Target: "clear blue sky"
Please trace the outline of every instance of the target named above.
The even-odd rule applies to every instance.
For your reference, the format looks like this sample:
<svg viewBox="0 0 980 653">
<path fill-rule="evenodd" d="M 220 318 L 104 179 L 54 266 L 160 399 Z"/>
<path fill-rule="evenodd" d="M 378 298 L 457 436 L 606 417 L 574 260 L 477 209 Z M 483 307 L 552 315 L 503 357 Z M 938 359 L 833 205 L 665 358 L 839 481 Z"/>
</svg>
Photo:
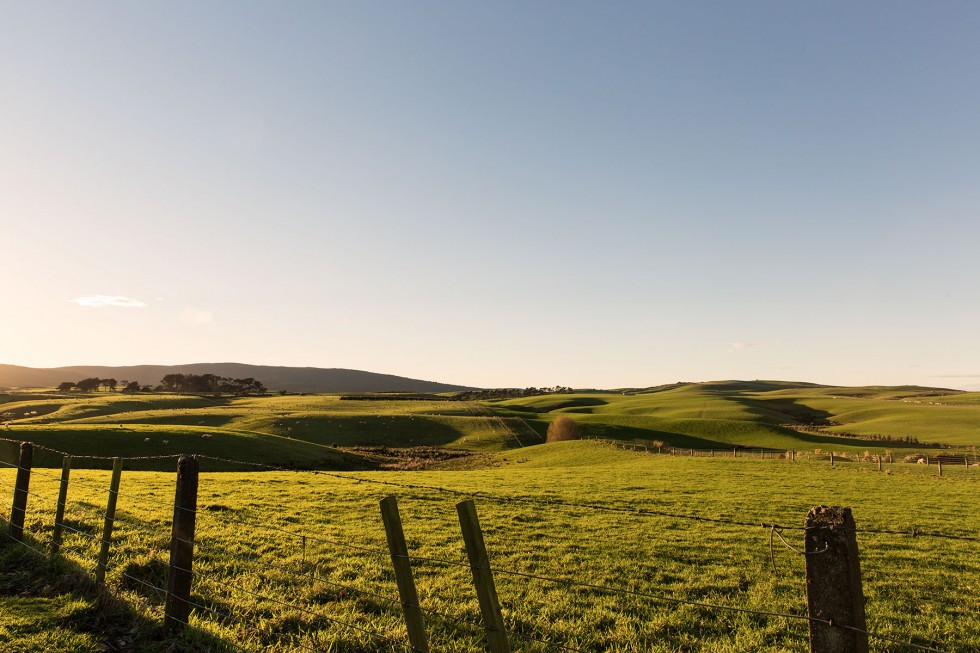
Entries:
<svg viewBox="0 0 980 653">
<path fill-rule="evenodd" d="M 472 385 L 642 386 L 681 380 L 780 378 L 842 384 L 905 383 L 980 388 L 980 82 L 980 4 L 972 2 L 660 2 L 337 2 L 3 3 L 0 35 L 0 217 L 3 239 L 0 362 L 38 366 L 226 361 L 355 368 Z"/>
</svg>

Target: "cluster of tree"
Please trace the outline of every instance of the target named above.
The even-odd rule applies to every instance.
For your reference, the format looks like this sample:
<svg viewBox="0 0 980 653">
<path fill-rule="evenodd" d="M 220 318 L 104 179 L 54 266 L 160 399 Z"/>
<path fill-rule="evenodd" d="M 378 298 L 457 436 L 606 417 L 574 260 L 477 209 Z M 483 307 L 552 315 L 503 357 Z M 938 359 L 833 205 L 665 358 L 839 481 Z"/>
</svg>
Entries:
<svg viewBox="0 0 980 653">
<path fill-rule="evenodd" d="M 75 390 L 83 392 L 93 392 L 101 389 L 114 392 L 122 386 L 121 391 L 125 393 L 160 391 L 183 392 L 189 393 L 232 394 L 238 396 L 266 394 L 267 390 L 263 384 L 253 378 L 236 379 L 221 377 L 211 374 L 196 375 L 192 374 L 167 374 L 156 387 L 145 385 L 141 386 L 138 381 L 118 381 L 112 378 L 104 379 L 93 377 L 74 382 L 67 381 L 59 384 L 58 390 L 64 392 Z"/>
<path fill-rule="evenodd" d="M 560 386 L 542 388 L 530 387 L 522 389 L 520 388 L 504 388 L 477 390 L 460 392 L 454 396 L 461 400 L 471 401 L 497 399 L 507 399 L 552 394 L 568 394 L 573 392 L 573 388 Z"/>
<path fill-rule="evenodd" d="M 75 382 L 66 381 L 59 384 L 58 390 L 64 392 L 74 390 L 85 392 L 90 392 L 98 390 L 102 387 L 106 391 L 115 391 L 122 385 L 122 392 L 129 392 L 149 391 L 152 389 L 148 386 L 141 386 L 137 380 L 131 382 L 124 380 L 120 382 L 113 378 L 103 379 L 95 377 L 91 377 Z"/>
<path fill-rule="evenodd" d="M 220 394 L 225 393 L 239 396 L 264 394 L 268 391 L 261 382 L 253 378 L 236 379 L 209 374 L 198 375 L 192 374 L 168 374 L 161 380 L 160 389 L 164 391 Z"/>
</svg>

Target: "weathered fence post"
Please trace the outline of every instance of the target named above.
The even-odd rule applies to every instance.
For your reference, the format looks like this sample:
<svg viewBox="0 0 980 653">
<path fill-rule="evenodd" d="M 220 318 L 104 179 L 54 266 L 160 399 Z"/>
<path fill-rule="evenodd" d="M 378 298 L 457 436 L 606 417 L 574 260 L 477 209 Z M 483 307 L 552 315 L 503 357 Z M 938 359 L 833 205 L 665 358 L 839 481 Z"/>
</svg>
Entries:
<svg viewBox="0 0 980 653">
<path fill-rule="evenodd" d="M 833 466 L 834 466 L 834 453 L 832 452 L 830 452 L 830 465 Z"/>
<path fill-rule="evenodd" d="M 9 535 L 17 541 L 21 541 L 23 537 L 23 530 L 29 493 L 30 480 L 33 458 L 33 444 L 29 442 L 21 442 L 20 447 L 17 472 L 9 525 Z"/>
<path fill-rule="evenodd" d="M 483 619 L 492 653 L 510 653 L 510 648 L 486 548 L 473 499 L 457 503 L 457 511 Z"/>
<path fill-rule="evenodd" d="M 52 555 L 57 554 L 62 543 L 63 531 L 63 523 L 72 461 L 70 456 L 64 456 L 60 485 L 52 538 Z"/>
<path fill-rule="evenodd" d="M 100 585 L 104 585 L 114 523 L 114 516 L 116 508 L 122 467 L 122 458 L 113 458 L 113 465 L 101 543 L 96 570 L 96 582 Z"/>
<path fill-rule="evenodd" d="M 882 456 L 879 454 L 877 457 L 877 462 L 878 472 L 882 471 Z"/>
<path fill-rule="evenodd" d="M 733 450 L 733 458 L 737 458 L 737 447 L 734 447 Z"/>
<path fill-rule="evenodd" d="M 379 503 L 387 539 L 411 646 L 417 651 L 428 651 L 427 637 L 405 538 L 395 496 L 388 496 Z"/>
<path fill-rule="evenodd" d="M 943 475 L 942 466 L 942 460 L 938 458 L 937 457 L 938 471 L 938 475 L 941 477 Z"/>
<path fill-rule="evenodd" d="M 176 633 L 188 622 L 191 607 L 190 598 L 192 583 L 193 550 L 196 520 L 199 466 L 195 457 L 182 455 L 178 460 L 169 566 L 167 582 L 164 627 L 168 633 Z"/>
<path fill-rule="evenodd" d="M 810 621 L 810 653 L 868 653 L 868 634 L 851 629 L 866 630 L 864 602 L 854 520 L 850 508 L 819 506 L 811 509 L 805 518 L 806 590 L 809 617 L 815 621 Z"/>
</svg>

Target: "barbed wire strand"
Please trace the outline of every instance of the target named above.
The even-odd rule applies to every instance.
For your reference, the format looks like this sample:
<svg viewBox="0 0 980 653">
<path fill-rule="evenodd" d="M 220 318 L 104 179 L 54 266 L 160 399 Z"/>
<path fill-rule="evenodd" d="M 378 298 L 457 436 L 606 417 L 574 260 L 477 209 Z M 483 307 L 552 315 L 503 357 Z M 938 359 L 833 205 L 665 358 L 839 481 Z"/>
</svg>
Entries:
<svg viewBox="0 0 980 653">
<path fill-rule="evenodd" d="M 269 464 L 243 461 L 199 454 L 198 458 L 289 473 L 308 473 L 361 483 L 376 484 L 407 489 L 424 490 L 502 502 L 523 503 L 646 516 L 664 517 L 753 528 L 770 529 L 774 526 L 782 530 L 810 530 L 817 527 L 789 526 L 765 522 L 754 522 L 663 511 L 625 506 L 616 506 L 532 497 L 519 497 L 461 490 L 439 486 L 396 482 L 361 477 L 320 470 L 297 470 Z M 891 534 L 908 535 L 915 537 L 937 537 L 956 540 L 980 541 L 980 537 L 941 533 L 916 529 L 909 531 L 892 530 L 873 528 L 853 529 L 857 533 Z"/>
<path fill-rule="evenodd" d="M 352 629 L 372 636 L 383 641 L 421 653 L 426 653 L 410 645 L 374 631 L 340 620 L 292 603 L 260 594 L 247 589 L 217 580 L 199 572 L 181 568 L 173 565 L 170 567 L 191 574 L 207 581 L 227 588 L 233 591 L 239 591 L 258 599 L 281 605 L 315 617 L 321 618 L 334 624 Z"/>
<path fill-rule="evenodd" d="M 313 541 L 336 546 L 374 555 L 385 556 L 389 555 L 388 551 L 346 543 L 328 538 L 306 534 L 301 532 L 289 530 L 272 524 L 267 522 L 259 523 L 239 518 L 233 519 L 217 515 L 211 515 L 216 519 L 226 524 L 234 526 L 244 525 L 259 529 L 267 529 L 301 539 L 305 538 Z"/>
<path fill-rule="evenodd" d="M 247 564 L 260 564 L 264 567 L 275 569 L 284 573 L 293 575 L 294 577 L 303 578 L 353 592 L 361 595 L 370 597 L 380 601 L 393 602 L 402 605 L 397 600 L 366 590 L 329 580 L 313 573 L 299 571 L 267 561 L 250 560 L 241 555 L 237 555 L 226 550 L 222 550 L 209 546 L 203 545 L 199 542 L 174 537 L 175 541 L 191 544 L 201 550 L 208 552 L 221 553 L 239 562 Z"/>
</svg>

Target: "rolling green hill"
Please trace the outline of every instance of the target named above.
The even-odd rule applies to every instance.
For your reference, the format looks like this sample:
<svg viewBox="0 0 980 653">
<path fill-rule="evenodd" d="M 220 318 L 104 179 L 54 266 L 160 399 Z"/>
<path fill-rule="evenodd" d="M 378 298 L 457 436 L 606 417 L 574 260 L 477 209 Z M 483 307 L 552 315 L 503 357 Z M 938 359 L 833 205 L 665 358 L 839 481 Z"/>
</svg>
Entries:
<svg viewBox="0 0 980 653">
<path fill-rule="evenodd" d="M 493 402 L 492 407 L 503 414 L 520 415 L 541 430 L 557 415 L 566 414 L 580 422 L 587 436 L 628 440 L 659 440 L 676 447 L 725 448 L 734 445 L 757 447 L 811 449 L 815 448 L 878 449 L 905 446 L 920 447 L 935 443 L 956 447 L 980 446 L 980 393 L 913 386 L 830 387 L 812 384 L 774 381 L 725 381 L 696 384 L 684 384 L 638 391 L 541 396 Z"/>
<path fill-rule="evenodd" d="M 725 449 L 741 447 L 789 450 L 879 451 L 925 447 L 933 443 L 965 451 L 980 444 L 980 394 L 921 387 L 874 387 L 846 388 L 777 381 L 724 381 L 700 384 L 688 383 L 636 391 L 559 394 L 475 403 L 434 396 L 412 400 L 384 395 L 356 401 L 337 395 L 293 395 L 237 398 L 171 394 L 67 393 L 36 391 L 0 395 L 5 438 L 29 440 L 77 455 L 157 456 L 194 453 L 293 467 L 339 469 L 367 469 L 381 465 L 385 449 L 445 449 L 457 454 L 499 452 L 541 442 L 549 422 L 561 414 L 579 421 L 587 438 L 604 438 L 644 444 L 659 442 L 678 448 Z M 159 469 L 170 461 L 151 460 L 139 463 L 140 468 Z M 38 463 L 56 465 L 59 461 L 41 454 Z"/>
</svg>

